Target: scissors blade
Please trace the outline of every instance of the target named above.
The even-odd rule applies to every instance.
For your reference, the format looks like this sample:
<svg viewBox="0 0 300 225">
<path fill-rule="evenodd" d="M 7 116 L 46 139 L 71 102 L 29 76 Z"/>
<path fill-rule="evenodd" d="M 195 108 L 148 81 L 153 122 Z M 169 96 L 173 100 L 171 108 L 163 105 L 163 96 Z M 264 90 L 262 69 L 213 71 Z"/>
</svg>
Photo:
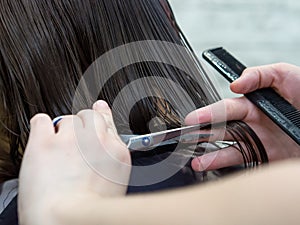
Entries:
<svg viewBox="0 0 300 225">
<path fill-rule="evenodd" d="M 128 148 L 133 151 L 146 151 L 150 149 L 148 148 L 151 148 L 167 144 L 176 143 L 179 141 L 181 136 L 185 134 L 189 133 L 193 131 L 199 130 L 202 128 L 206 127 L 211 124 L 200 124 L 196 125 L 184 127 L 153 133 L 144 135 L 132 136 L 133 137 L 127 136 L 121 136 L 122 140 L 126 143 Z M 199 134 L 199 139 L 203 138 L 207 138 L 211 136 L 213 134 Z"/>
</svg>

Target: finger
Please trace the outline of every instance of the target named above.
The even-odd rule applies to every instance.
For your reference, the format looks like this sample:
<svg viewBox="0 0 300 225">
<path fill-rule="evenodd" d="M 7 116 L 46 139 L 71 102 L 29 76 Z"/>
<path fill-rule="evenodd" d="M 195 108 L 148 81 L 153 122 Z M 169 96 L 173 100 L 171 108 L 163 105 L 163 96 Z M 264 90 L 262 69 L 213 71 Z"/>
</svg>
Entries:
<svg viewBox="0 0 300 225">
<path fill-rule="evenodd" d="M 280 90 L 283 83 L 290 71 L 295 70 L 295 66 L 289 64 L 281 63 L 276 64 L 261 66 L 249 68 L 245 70 L 240 78 L 231 84 L 231 91 L 242 94 L 248 93 L 258 89 L 270 87 L 274 88 L 276 90 Z"/>
<path fill-rule="evenodd" d="M 208 106 L 199 109 L 194 111 L 187 115 L 185 119 L 185 125 L 191 125 L 205 123 L 218 123 L 227 121 L 238 120 L 244 120 L 254 107 L 245 97 L 240 97 L 242 98 L 226 99 L 218 102 Z"/>
<path fill-rule="evenodd" d="M 246 69 L 243 73 L 242 76 L 230 85 L 232 91 L 237 93 L 244 94 L 258 89 L 267 87 L 271 87 L 275 79 L 276 72 L 274 68 L 271 66 L 262 66 L 258 67 L 255 67 Z"/>
<path fill-rule="evenodd" d="M 73 132 L 83 127 L 83 123 L 81 119 L 77 116 L 71 115 L 65 115 L 67 116 L 62 116 L 60 121 L 56 124 L 55 129 L 56 127 L 56 132 L 57 134 L 62 133 L 69 132 Z"/>
<path fill-rule="evenodd" d="M 209 130 L 202 130 L 191 132 L 182 136 L 183 138 L 183 142 L 187 143 L 206 142 L 226 141 L 233 141 L 233 138 L 231 134 L 227 132 L 226 126 L 224 123 L 224 126 L 220 127 L 218 125 L 218 129 L 217 127 Z M 203 135 L 211 135 L 207 137 L 203 137 Z M 234 139 L 235 141 L 239 141 L 241 139 Z"/>
<path fill-rule="evenodd" d="M 48 139 L 50 135 L 55 134 L 55 132 L 51 119 L 48 115 L 44 114 L 37 114 L 31 119 L 30 124 L 30 137 L 34 137 L 34 139 L 40 139 L 40 140 L 44 139 Z"/>
<path fill-rule="evenodd" d="M 102 115 L 106 123 L 107 129 L 112 132 L 116 135 L 118 136 L 118 133 L 115 125 L 113 119 L 111 110 L 108 105 L 105 101 L 99 100 L 101 101 L 97 101 L 93 106 L 93 108 L 94 110 Z"/>
<path fill-rule="evenodd" d="M 193 159 L 192 162 L 192 167 L 194 171 L 206 171 L 218 169 L 241 164 L 244 162 L 242 155 L 236 148 L 232 147 L 228 147 L 228 148 L 212 152 L 205 154 L 204 155 Z"/>
</svg>

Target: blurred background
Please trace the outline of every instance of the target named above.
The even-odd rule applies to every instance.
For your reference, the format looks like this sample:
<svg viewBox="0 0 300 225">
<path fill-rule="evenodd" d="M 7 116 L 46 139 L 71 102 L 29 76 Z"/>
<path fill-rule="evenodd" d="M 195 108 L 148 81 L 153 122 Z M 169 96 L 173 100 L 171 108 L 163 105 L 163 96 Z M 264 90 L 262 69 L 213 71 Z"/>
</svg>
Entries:
<svg viewBox="0 0 300 225">
<path fill-rule="evenodd" d="M 295 64 L 300 66 L 300 1 L 294 0 L 212 0 L 169 0 L 171 4 L 178 22 L 189 41 L 196 52 L 201 57 L 201 52 L 207 49 L 221 46 L 225 48 L 247 66 L 251 66 L 267 64 L 278 62 L 286 62 Z M 212 75 L 215 83 L 222 97 L 234 97 L 229 90 L 228 83 L 209 66 L 207 66 L 208 73 Z"/>
</svg>

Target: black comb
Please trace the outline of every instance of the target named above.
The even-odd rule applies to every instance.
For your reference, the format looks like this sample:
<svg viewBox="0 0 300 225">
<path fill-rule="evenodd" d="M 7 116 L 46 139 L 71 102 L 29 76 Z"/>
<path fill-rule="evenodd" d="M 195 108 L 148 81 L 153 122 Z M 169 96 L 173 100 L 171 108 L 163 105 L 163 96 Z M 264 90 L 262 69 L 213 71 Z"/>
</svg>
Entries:
<svg viewBox="0 0 300 225">
<path fill-rule="evenodd" d="M 294 107 L 276 92 L 271 88 L 264 88 L 244 95 L 259 108 L 275 123 L 299 145 L 300 145 L 300 111 Z M 215 68 L 219 72 L 230 82 L 232 82 L 239 78 L 242 73 L 246 68 L 246 67 L 223 48 L 221 46 L 220 48 L 210 49 L 203 52 L 203 58 Z"/>
</svg>

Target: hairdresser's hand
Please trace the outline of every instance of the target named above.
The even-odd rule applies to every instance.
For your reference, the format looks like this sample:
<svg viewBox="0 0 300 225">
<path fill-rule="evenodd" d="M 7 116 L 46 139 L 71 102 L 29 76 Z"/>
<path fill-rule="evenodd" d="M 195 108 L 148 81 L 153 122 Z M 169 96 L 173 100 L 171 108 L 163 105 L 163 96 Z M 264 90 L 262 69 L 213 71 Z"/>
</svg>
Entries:
<svg viewBox="0 0 300 225">
<path fill-rule="evenodd" d="M 185 121 L 187 125 L 210 122 L 217 122 L 237 120 L 241 120 L 247 123 L 254 130 L 261 140 L 266 149 L 270 161 L 300 156 L 300 147 L 257 108 L 249 101 L 244 97 L 233 99 L 227 99 L 206 107 L 202 108 L 191 113 L 187 116 Z M 280 63 L 272 65 L 250 68 L 245 70 L 240 79 L 231 84 L 231 90 L 236 93 L 243 94 L 248 93 L 261 88 L 271 87 L 297 108 L 300 109 L 300 68 L 289 64 Z M 238 151 L 233 148 L 228 148 L 216 152 L 210 153 L 193 160 L 192 165 L 193 169 L 197 171 L 202 170 L 211 170 L 228 166 L 240 164 L 243 162 L 241 155 Z M 228 138 L 225 134 L 225 140 Z"/>
<path fill-rule="evenodd" d="M 94 110 L 85 110 L 80 112 L 74 116 L 66 116 L 57 124 L 56 133 L 51 120 L 47 115 L 37 115 L 31 121 L 31 129 L 28 143 L 23 160 L 20 175 L 19 204 L 19 217 L 22 225 L 49 224 L 61 224 L 51 220 L 51 213 L 55 213 L 57 208 L 67 203 L 73 207 L 82 207 L 88 203 L 88 199 L 101 196 L 106 197 L 125 195 L 129 178 L 131 167 L 131 161 L 129 152 L 125 145 L 120 139 L 114 125 L 111 112 L 107 104 L 103 101 L 99 101 L 93 106 Z M 80 201 L 82 205 L 78 205 Z"/>
</svg>

